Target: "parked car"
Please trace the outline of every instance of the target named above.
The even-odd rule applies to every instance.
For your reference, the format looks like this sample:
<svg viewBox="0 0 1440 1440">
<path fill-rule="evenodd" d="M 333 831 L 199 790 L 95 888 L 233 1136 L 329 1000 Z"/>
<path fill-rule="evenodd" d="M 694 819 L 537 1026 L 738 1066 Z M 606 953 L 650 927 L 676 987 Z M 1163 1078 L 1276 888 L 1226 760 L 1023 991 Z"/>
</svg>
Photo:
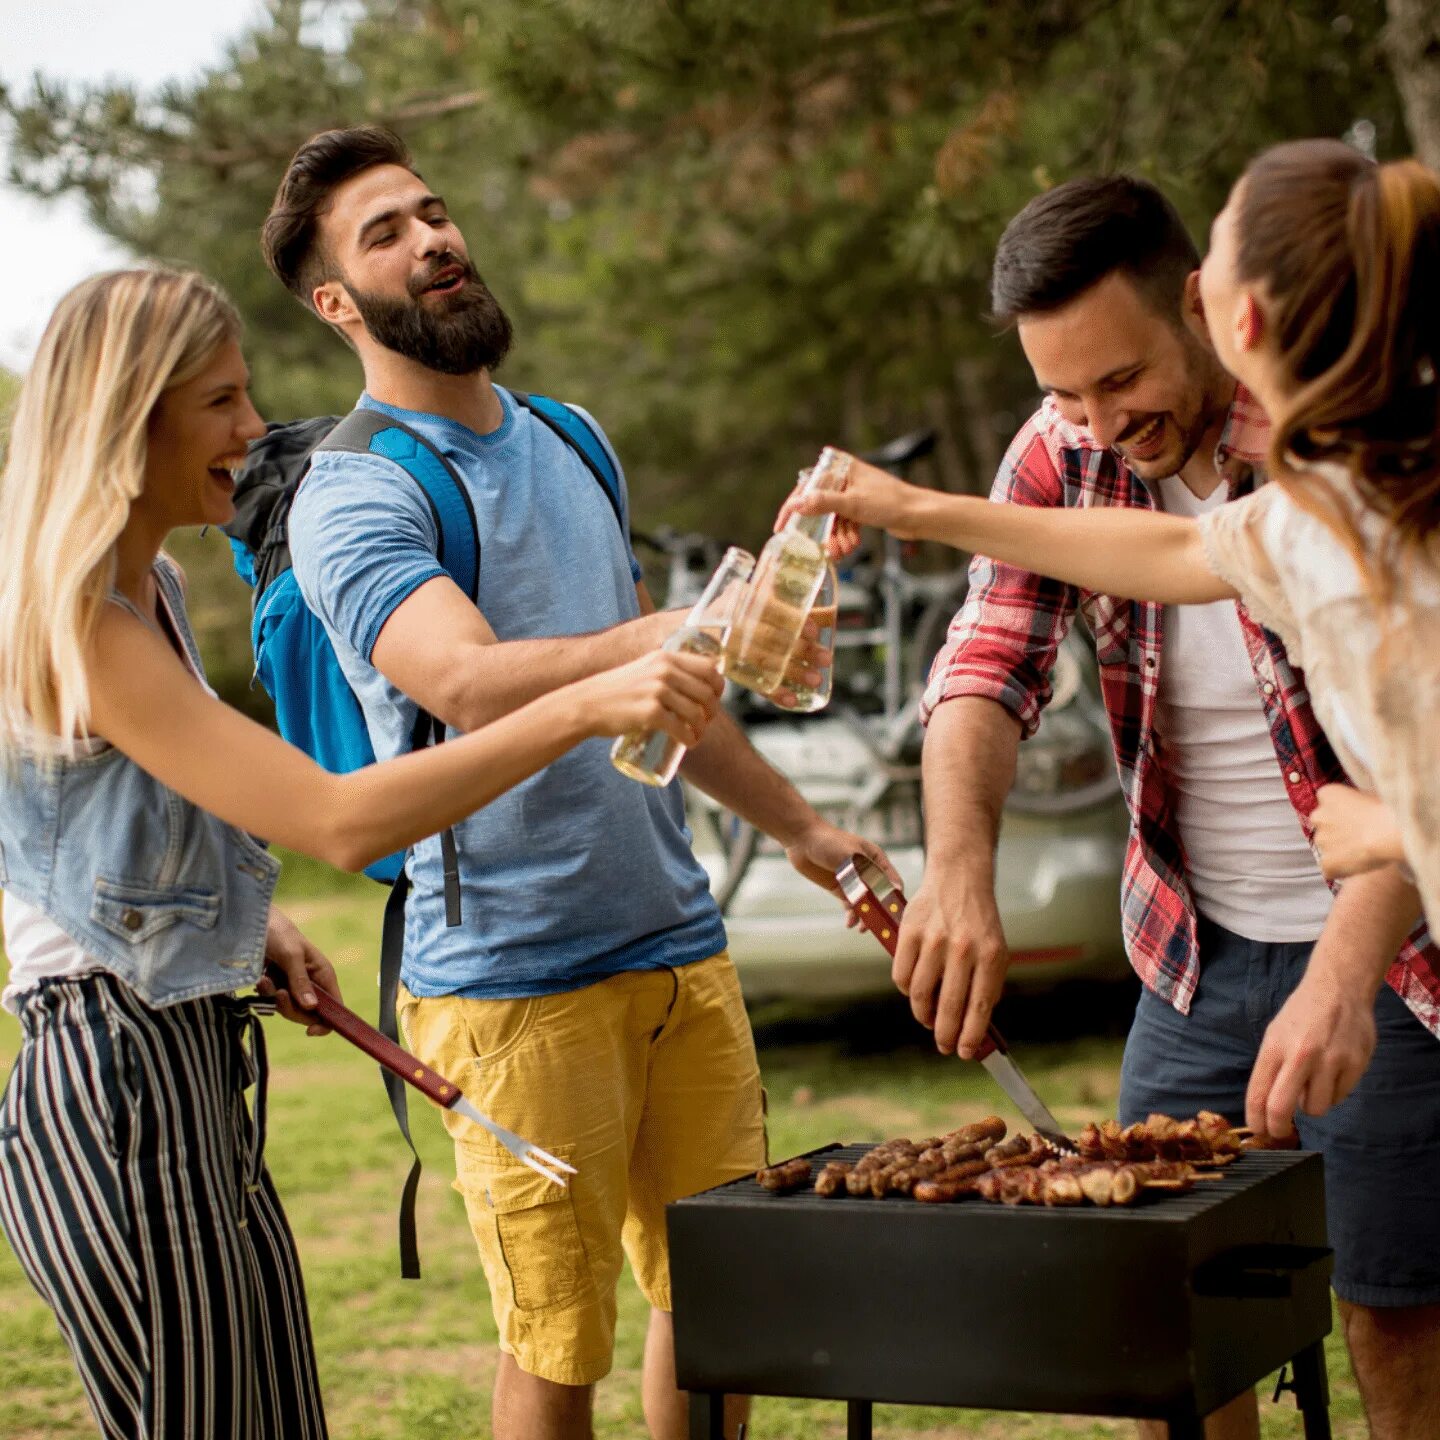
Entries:
<svg viewBox="0 0 1440 1440">
<path fill-rule="evenodd" d="M 1021 745 L 1018 773 L 1004 817 L 996 864 L 997 900 L 1012 959 L 1010 985 L 1042 987 L 1073 976 L 1113 978 L 1127 973 L 1119 919 L 1119 884 L 1128 826 L 1094 674 L 1093 653 L 1083 636 L 1073 635 L 1061 652 L 1053 679 L 1056 694 L 1035 737 Z M 838 902 L 798 876 L 775 843 L 752 833 L 702 795 L 689 791 L 695 845 L 725 910 L 731 949 L 747 998 L 859 998 L 890 991 L 890 959 L 866 931 L 846 928 Z M 885 846 L 912 895 L 920 884 L 924 863 L 917 750 L 885 759 L 870 724 L 853 714 L 822 712 L 816 716 L 749 718 L 746 729 L 755 745 L 822 813 Z"/>
</svg>

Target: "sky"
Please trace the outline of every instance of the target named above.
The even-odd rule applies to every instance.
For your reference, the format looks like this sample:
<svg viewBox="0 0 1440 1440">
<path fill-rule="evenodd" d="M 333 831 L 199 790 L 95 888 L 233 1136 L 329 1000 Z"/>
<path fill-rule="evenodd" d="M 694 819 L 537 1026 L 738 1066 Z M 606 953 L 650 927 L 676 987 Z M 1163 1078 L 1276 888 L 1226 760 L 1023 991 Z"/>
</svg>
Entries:
<svg viewBox="0 0 1440 1440">
<path fill-rule="evenodd" d="M 109 78 L 127 80 L 147 90 L 168 79 L 186 77 L 222 59 L 225 43 L 264 15 L 263 0 L 31 0 L 0 0 L 0 81 L 23 94 L 37 70 L 52 79 L 96 82 Z M 91 273 L 125 261 L 124 253 L 88 226 L 78 201 L 39 202 L 17 191 L 2 179 L 9 161 L 0 166 L 0 365 L 16 371 L 25 369 L 54 304 L 72 285 Z M 0 151 L 7 140 L 0 130 Z"/>
</svg>

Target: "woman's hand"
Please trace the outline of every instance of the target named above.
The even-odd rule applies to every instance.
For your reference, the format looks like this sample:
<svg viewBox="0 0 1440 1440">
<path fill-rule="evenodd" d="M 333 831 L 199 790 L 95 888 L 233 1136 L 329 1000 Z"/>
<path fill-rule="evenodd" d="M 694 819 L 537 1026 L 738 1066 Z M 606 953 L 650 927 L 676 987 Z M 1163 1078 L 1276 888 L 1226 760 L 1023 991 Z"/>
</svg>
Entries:
<svg viewBox="0 0 1440 1440">
<path fill-rule="evenodd" d="M 605 671 L 567 687 L 572 698 L 581 705 L 586 727 L 591 735 L 617 736 L 635 732 L 663 731 L 690 749 L 697 745 L 717 710 L 724 686 L 715 657 L 659 650 L 628 664 Z"/>
<path fill-rule="evenodd" d="M 1402 840 L 1391 811 L 1378 798 L 1342 784 L 1329 784 L 1317 790 L 1317 804 L 1310 818 L 1323 873 L 1327 879 L 1338 879 L 1376 869 L 1385 864 L 1405 861 Z"/>
<path fill-rule="evenodd" d="M 832 558 L 841 558 L 853 552 L 859 544 L 861 526 L 869 525 L 886 530 L 902 539 L 922 538 L 916 524 L 919 502 L 926 492 L 896 479 L 887 472 L 851 456 L 851 464 L 842 489 L 818 492 L 802 497 L 798 489 L 783 504 L 775 522 L 775 530 L 779 531 L 794 515 L 817 515 L 833 512 L 838 517 L 828 546 Z"/>
<path fill-rule="evenodd" d="M 316 1001 L 315 988 L 322 989 L 336 999 L 342 998 L 337 978 L 329 961 L 280 910 L 271 907 L 267 930 L 265 960 L 285 974 L 284 988 L 276 985 L 268 976 L 262 976 L 256 990 L 263 996 L 275 998 L 277 1011 L 286 1019 L 306 1026 L 309 1036 L 322 1036 L 330 1033 L 330 1027 L 320 1022 L 310 1012 Z"/>
</svg>

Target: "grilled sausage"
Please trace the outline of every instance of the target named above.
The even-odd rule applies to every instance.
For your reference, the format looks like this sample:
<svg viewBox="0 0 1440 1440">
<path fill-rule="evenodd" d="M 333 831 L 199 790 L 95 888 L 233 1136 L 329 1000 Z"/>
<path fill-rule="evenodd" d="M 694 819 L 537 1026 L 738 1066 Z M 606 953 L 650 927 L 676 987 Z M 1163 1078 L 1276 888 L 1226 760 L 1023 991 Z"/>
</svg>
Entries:
<svg viewBox="0 0 1440 1440">
<path fill-rule="evenodd" d="M 815 1183 L 815 1193 L 823 1198 L 832 1198 L 846 1193 L 845 1180 L 853 1168 L 851 1164 L 844 1162 L 828 1162 L 821 1171 Z"/>
<path fill-rule="evenodd" d="M 947 1133 L 941 1140 L 944 1145 L 969 1145 L 983 1142 L 988 1145 L 996 1144 L 1005 1138 L 1007 1131 L 1006 1121 L 997 1116 L 990 1116 L 980 1121 L 969 1124 Z"/>
<path fill-rule="evenodd" d="M 916 1182 L 911 1192 L 914 1199 L 926 1203 L 943 1203 L 953 1201 L 973 1192 L 978 1179 L 985 1176 L 988 1169 L 983 1159 L 973 1159 L 949 1166 L 933 1177 Z"/>
<path fill-rule="evenodd" d="M 757 1172 L 755 1178 L 764 1189 L 773 1193 L 786 1193 L 799 1189 L 809 1181 L 813 1172 L 811 1163 L 807 1160 L 797 1158 L 772 1167 L 763 1168 Z"/>
</svg>

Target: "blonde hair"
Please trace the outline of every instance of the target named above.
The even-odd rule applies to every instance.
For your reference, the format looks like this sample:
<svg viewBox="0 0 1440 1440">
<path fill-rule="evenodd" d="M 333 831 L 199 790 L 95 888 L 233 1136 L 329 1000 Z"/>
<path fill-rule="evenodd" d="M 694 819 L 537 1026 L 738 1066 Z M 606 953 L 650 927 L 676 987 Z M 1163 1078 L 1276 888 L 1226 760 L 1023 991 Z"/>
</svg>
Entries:
<svg viewBox="0 0 1440 1440">
<path fill-rule="evenodd" d="M 57 305 L 17 397 L 0 486 L 0 747 L 8 751 L 30 730 L 70 739 L 87 734 L 89 709 L 85 655 L 115 576 L 115 544 L 143 487 L 150 417 L 164 392 L 197 376 L 223 343 L 239 337 L 240 321 L 229 301 L 213 283 L 193 272 L 147 267 L 92 276 L 71 290 Z"/>
</svg>

